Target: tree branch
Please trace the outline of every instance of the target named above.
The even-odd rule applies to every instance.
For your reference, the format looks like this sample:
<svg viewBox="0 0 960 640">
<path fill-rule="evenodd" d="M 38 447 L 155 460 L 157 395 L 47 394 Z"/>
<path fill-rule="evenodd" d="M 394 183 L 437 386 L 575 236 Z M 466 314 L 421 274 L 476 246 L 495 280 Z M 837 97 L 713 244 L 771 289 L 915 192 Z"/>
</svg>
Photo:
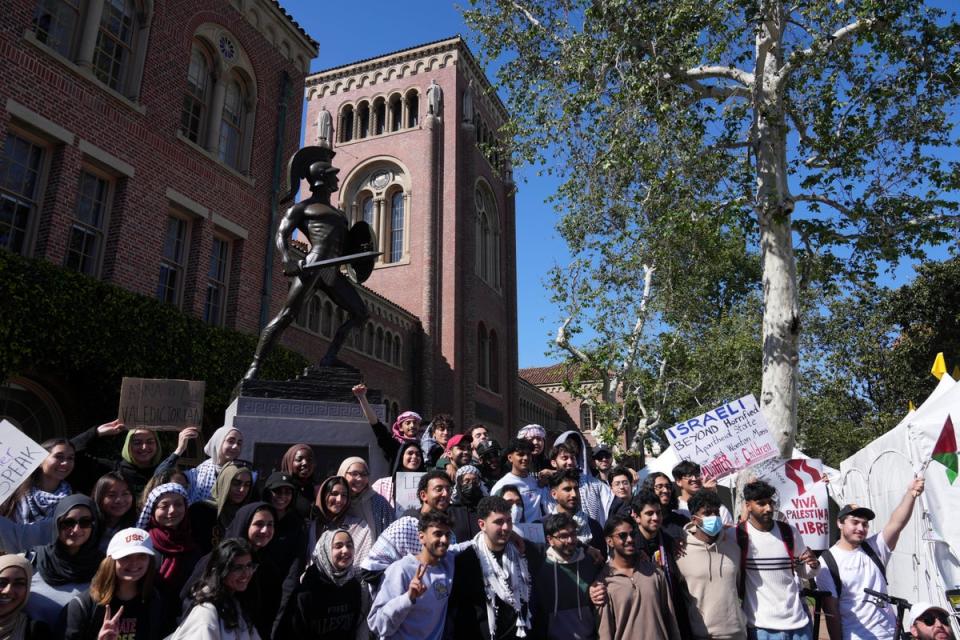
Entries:
<svg viewBox="0 0 960 640">
<path fill-rule="evenodd" d="M 801 194 L 793 196 L 793 200 L 796 202 L 802 201 L 822 203 L 827 205 L 846 215 L 852 215 L 852 210 L 848 207 L 844 206 L 837 201 L 828 197 L 814 194 Z"/>
<path fill-rule="evenodd" d="M 740 84 L 745 88 L 752 88 L 754 81 L 754 75 L 733 66 L 728 67 L 716 65 L 702 65 L 688 69 L 681 69 L 677 71 L 679 80 L 691 80 L 696 81 L 710 79 L 726 79 L 734 81 Z"/>
<path fill-rule="evenodd" d="M 776 82 L 778 90 L 795 70 L 811 59 L 818 55 L 830 52 L 840 44 L 860 33 L 871 28 L 878 22 L 874 19 L 863 19 L 849 24 L 828 35 L 815 40 L 809 48 L 799 51 L 795 51 L 790 55 L 788 60 L 778 72 Z"/>
</svg>

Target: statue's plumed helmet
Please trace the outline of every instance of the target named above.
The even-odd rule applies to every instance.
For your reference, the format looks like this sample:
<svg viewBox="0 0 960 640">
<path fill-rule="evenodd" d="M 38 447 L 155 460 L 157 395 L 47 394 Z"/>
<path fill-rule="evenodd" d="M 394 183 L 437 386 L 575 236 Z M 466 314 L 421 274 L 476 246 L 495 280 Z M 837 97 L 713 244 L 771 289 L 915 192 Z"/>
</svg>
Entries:
<svg viewBox="0 0 960 640">
<path fill-rule="evenodd" d="M 336 154 L 331 148 L 318 146 L 310 146 L 299 149 L 290 159 L 288 165 L 288 178 L 287 191 L 283 200 L 292 199 L 296 193 L 302 180 L 309 179 L 314 180 L 326 174 L 335 174 L 339 172 L 338 168 L 332 166 L 332 159 Z"/>
</svg>

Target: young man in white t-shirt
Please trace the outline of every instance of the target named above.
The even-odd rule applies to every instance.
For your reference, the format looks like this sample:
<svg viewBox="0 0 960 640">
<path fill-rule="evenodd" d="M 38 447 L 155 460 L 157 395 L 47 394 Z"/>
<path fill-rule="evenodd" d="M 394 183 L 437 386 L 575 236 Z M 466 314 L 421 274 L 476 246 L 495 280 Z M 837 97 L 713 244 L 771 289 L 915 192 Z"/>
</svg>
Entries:
<svg viewBox="0 0 960 640">
<path fill-rule="evenodd" d="M 800 579 L 812 578 L 818 571 L 818 559 L 805 545 L 799 531 L 791 525 L 774 520 L 776 489 L 765 481 L 754 481 L 744 487 L 743 496 L 749 519 L 737 526 L 737 542 L 743 558 L 740 581 L 749 640 L 812 640 L 812 626 L 801 593 Z"/>
<path fill-rule="evenodd" d="M 817 577 L 817 588 L 832 594 L 823 601 L 830 640 L 891 640 L 897 637 L 895 611 L 889 606 L 878 606 L 863 590 L 868 588 L 883 593 L 887 593 L 885 569 L 902 531 L 910 519 L 915 500 L 923 491 L 925 481 L 921 478 L 915 478 L 911 482 L 906 493 L 881 532 L 869 537 L 869 526 L 875 515 L 872 510 L 856 505 L 845 505 L 839 513 L 837 522 L 841 539 L 819 558 L 821 570 Z"/>
</svg>

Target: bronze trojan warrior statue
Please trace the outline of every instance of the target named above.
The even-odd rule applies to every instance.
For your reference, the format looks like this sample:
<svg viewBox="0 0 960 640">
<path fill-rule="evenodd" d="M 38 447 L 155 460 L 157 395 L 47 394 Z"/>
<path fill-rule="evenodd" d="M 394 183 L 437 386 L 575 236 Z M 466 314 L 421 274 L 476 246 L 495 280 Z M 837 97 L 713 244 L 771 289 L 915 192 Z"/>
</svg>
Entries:
<svg viewBox="0 0 960 640">
<path fill-rule="evenodd" d="M 325 292 L 335 304 L 347 311 L 349 317 L 338 329 L 329 348 L 319 364 L 323 366 L 338 365 L 337 354 L 352 330 L 363 326 L 369 316 L 364 303 L 348 277 L 339 268 L 350 263 L 359 282 L 365 281 L 371 274 L 376 256 L 376 239 L 370 226 L 364 221 L 356 222 L 349 230 L 346 214 L 330 205 L 330 194 L 339 189 L 338 170 L 330 164 L 335 152 L 328 147 L 310 146 L 301 149 L 291 157 L 288 167 L 289 191 L 285 199 L 292 199 L 302 179 L 309 183 L 311 196 L 287 209 L 277 230 L 276 245 L 282 259 L 283 273 L 293 279 L 283 309 L 263 328 L 253 361 L 244 378 L 255 380 L 264 359 L 287 326 L 295 319 L 315 287 Z M 311 246 L 304 260 L 297 260 L 290 254 L 289 245 L 294 229 L 305 235 Z"/>
</svg>

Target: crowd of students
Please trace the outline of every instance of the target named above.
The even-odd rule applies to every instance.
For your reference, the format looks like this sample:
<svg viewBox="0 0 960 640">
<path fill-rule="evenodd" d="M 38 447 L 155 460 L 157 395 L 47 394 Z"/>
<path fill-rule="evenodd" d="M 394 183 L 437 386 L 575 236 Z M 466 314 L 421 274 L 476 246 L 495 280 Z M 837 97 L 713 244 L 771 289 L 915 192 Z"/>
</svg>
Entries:
<svg viewBox="0 0 960 640">
<path fill-rule="evenodd" d="M 852 504 L 840 510 L 838 543 L 818 559 L 795 529 L 776 518 L 776 491 L 762 480 L 743 487 L 743 509 L 737 522 L 695 463 L 681 462 L 670 477 L 656 472 L 639 483 L 635 470 L 613 465 L 609 449 L 591 449 L 578 431 L 564 432 L 547 447 L 547 431 L 529 424 L 502 448 L 480 424 L 459 433 L 450 415 L 437 415 L 426 426 L 415 412 L 403 412 L 389 428 L 378 420 L 361 385 L 353 389 L 392 469 L 391 476 L 373 479 L 367 460 L 349 456 L 328 478 L 318 471 L 308 442 L 291 446 L 274 472 L 260 479 L 240 456 L 244 434 L 228 426 L 215 431 L 203 450 L 209 458 L 192 469 L 179 469 L 180 458 L 197 429 L 181 432 L 176 450 L 164 457 L 155 433 L 110 422 L 69 440 L 44 442 L 48 457 L 0 510 L 0 640 L 47 638 L 114 640 L 308 638 L 338 640 L 381 638 L 440 640 L 570 639 L 811 639 L 812 625 L 801 587 L 806 579 L 830 594 L 824 605 L 830 638 L 897 638 L 893 613 L 865 598 L 863 588 L 886 591 L 885 567 L 924 483 L 916 479 L 883 529 L 871 535 L 872 511 Z M 913 638 L 952 638 L 947 611 L 919 603 L 906 619 Z M 396 514 L 396 473 L 422 472 L 418 486 L 419 508 Z M 98 459 L 85 453 L 92 440 L 124 435 L 118 459 Z M 89 487 L 74 470 L 76 464 L 101 474 Z"/>
</svg>

